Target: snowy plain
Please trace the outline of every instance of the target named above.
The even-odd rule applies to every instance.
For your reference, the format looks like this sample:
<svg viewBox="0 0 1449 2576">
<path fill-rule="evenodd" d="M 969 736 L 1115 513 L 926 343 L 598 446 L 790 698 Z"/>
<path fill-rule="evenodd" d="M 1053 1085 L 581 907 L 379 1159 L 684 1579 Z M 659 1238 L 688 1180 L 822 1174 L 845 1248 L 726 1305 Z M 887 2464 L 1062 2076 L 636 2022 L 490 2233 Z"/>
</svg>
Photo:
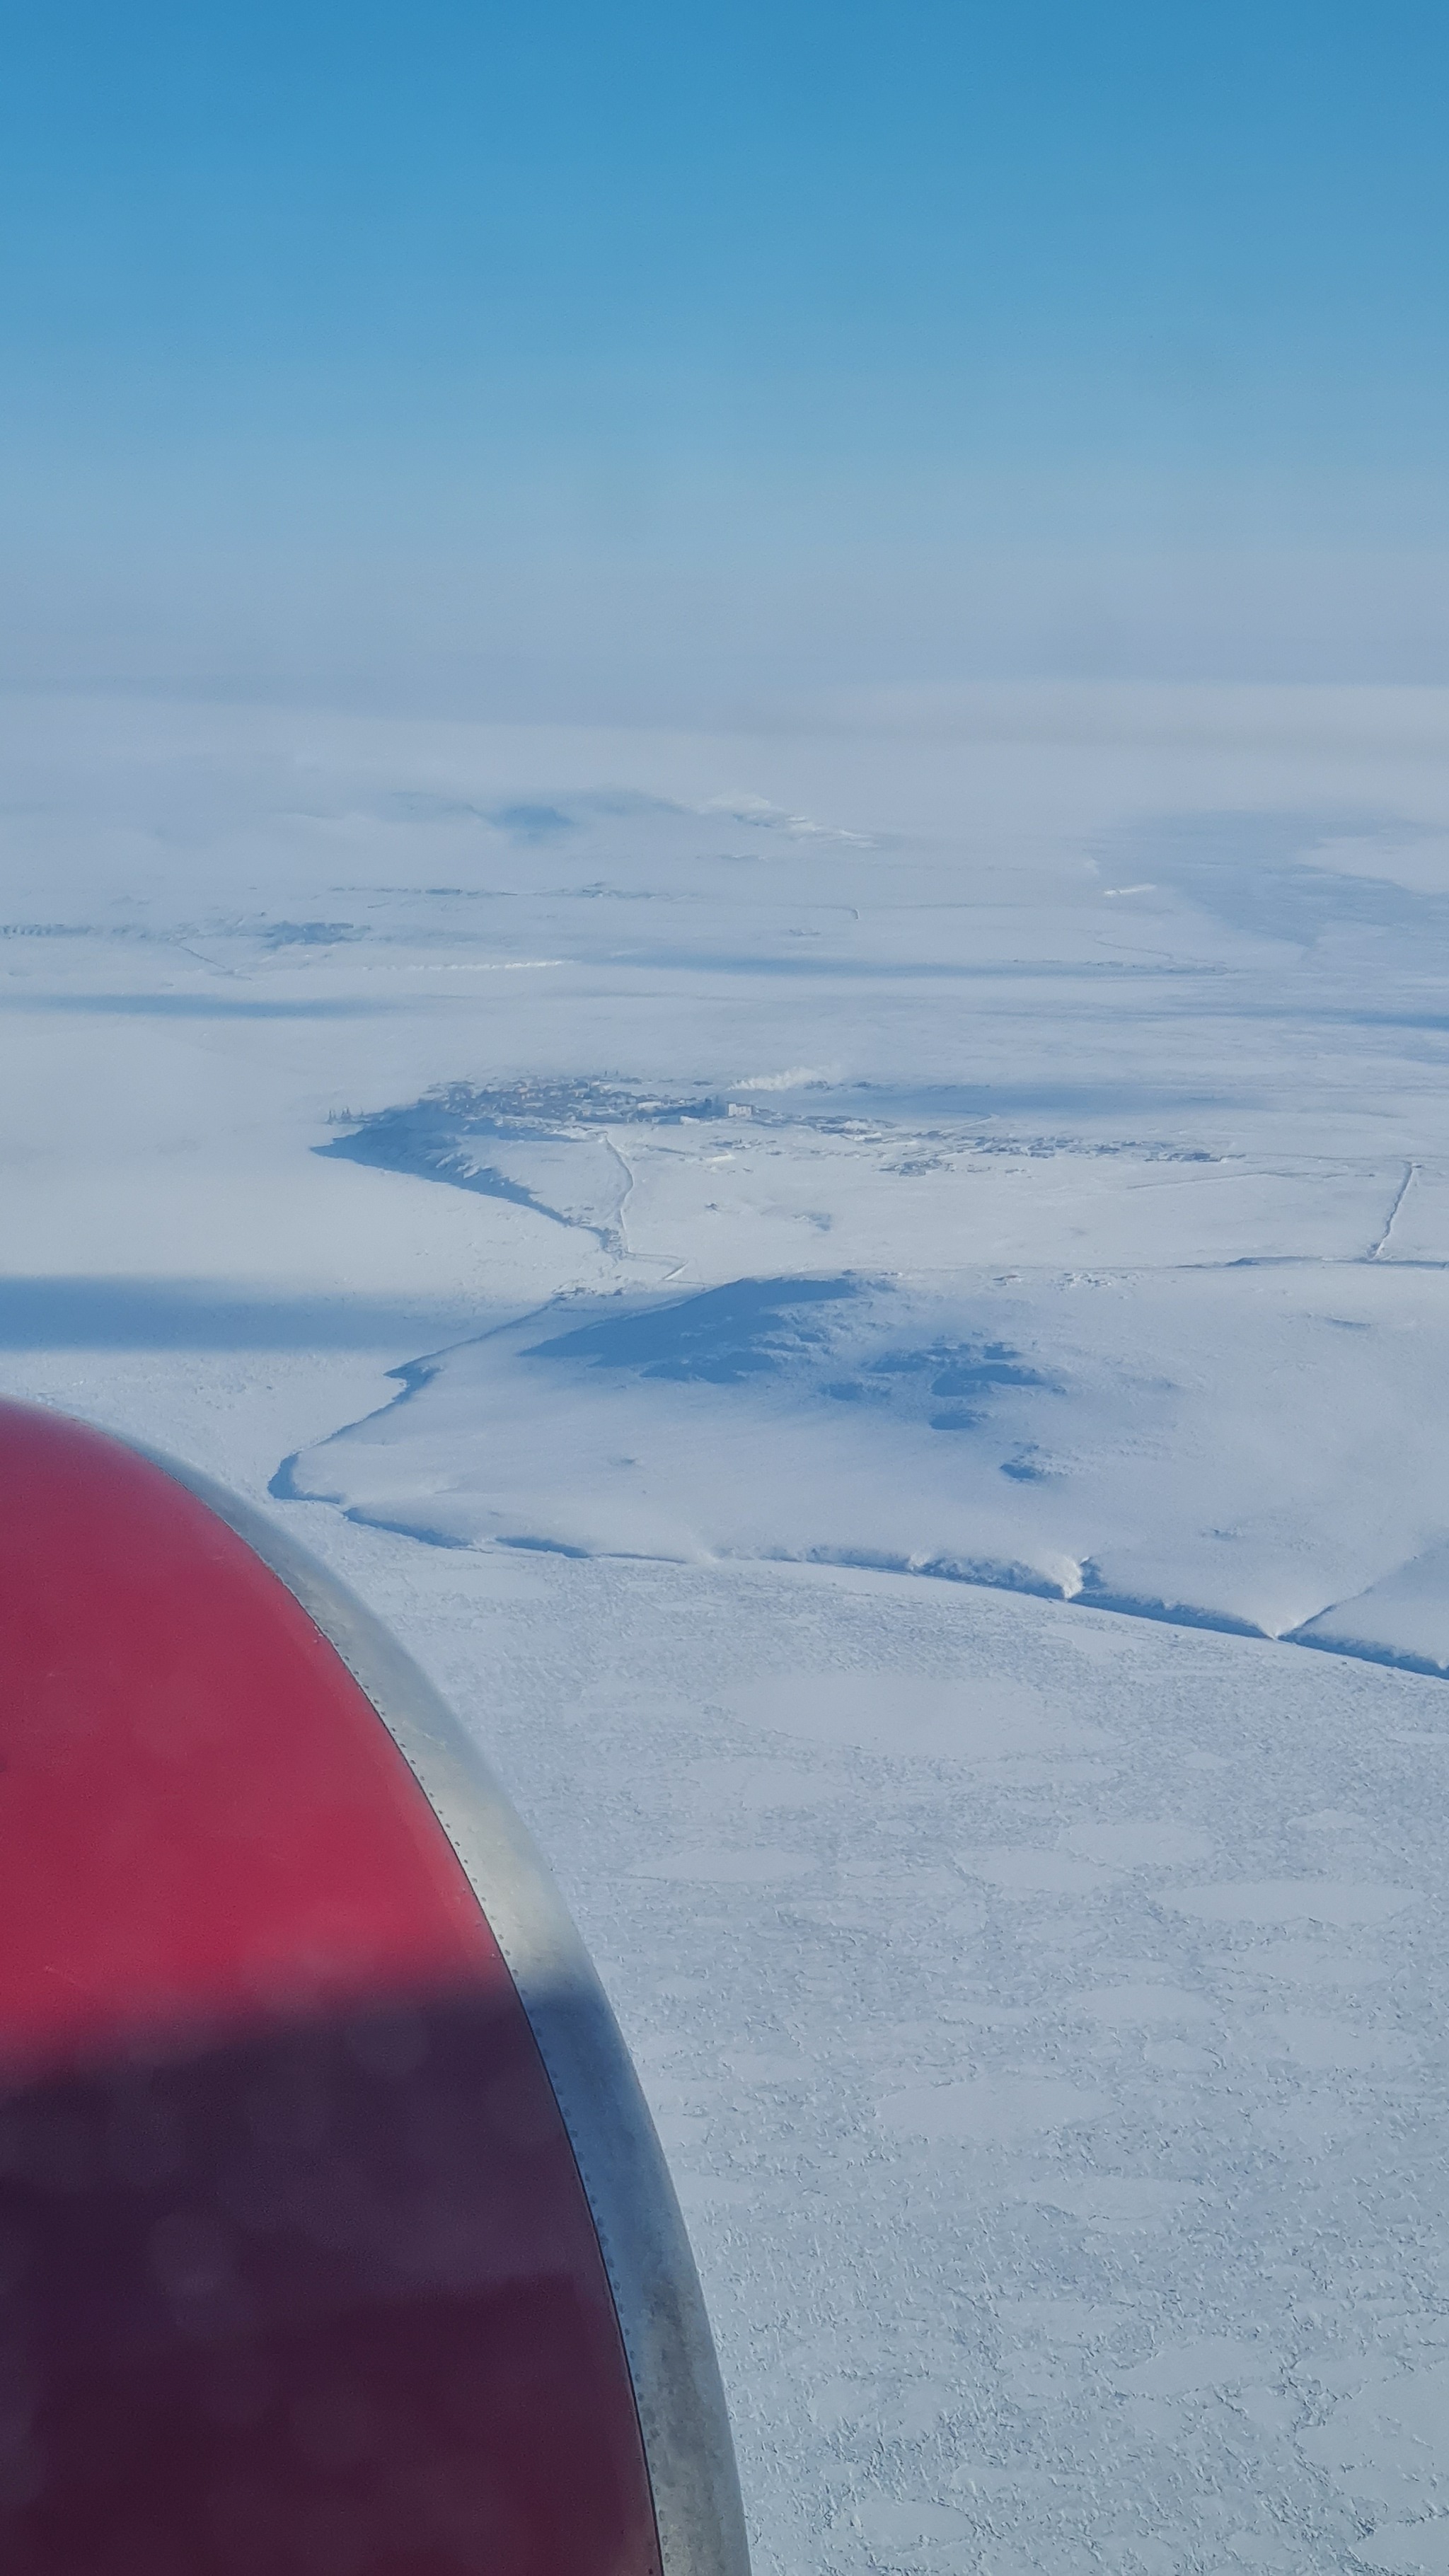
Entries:
<svg viewBox="0 0 1449 2576">
<path fill-rule="evenodd" d="M 760 2573 L 1449 2570 L 1449 1938 L 1442 1851 L 1449 1790 L 1449 706 L 1431 691 L 966 692 L 947 703 L 840 707 L 795 728 L 687 738 L 79 699 L 2 707 L 0 1378 L 156 1442 L 262 1500 L 389 1617 L 474 1725 L 555 1864 L 634 2046 L 687 2209 L 722 2350 Z"/>
</svg>

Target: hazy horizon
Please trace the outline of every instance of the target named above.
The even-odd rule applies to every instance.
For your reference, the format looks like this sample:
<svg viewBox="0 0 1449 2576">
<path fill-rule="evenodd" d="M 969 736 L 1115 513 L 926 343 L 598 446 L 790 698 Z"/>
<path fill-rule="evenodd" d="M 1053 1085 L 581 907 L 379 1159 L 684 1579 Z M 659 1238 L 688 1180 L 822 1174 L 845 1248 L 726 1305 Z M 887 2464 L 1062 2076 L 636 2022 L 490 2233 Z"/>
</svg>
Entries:
<svg viewBox="0 0 1449 2576">
<path fill-rule="evenodd" d="M 11 254 L 0 280 L 0 324 L 10 351 L 0 542 L 9 607 L 0 683 L 268 695 L 501 717 L 720 720 L 811 693 L 1034 679 L 1424 683 L 1449 680 L 1449 518 L 1443 486 L 1447 178 L 1440 140 L 1449 27 L 1429 6 L 1220 8 L 1206 18 L 1130 4 L 1090 17 L 1058 0 L 1016 10 L 739 5 L 678 15 L 644 0 L 607 19 L 571 0 L 528 22 L 429 0 L 403 24 L 386 7 L 189 12 L 157 0 L 120 19 L 76 0 L 12 30 L 0 198 Z"/>
</svg>

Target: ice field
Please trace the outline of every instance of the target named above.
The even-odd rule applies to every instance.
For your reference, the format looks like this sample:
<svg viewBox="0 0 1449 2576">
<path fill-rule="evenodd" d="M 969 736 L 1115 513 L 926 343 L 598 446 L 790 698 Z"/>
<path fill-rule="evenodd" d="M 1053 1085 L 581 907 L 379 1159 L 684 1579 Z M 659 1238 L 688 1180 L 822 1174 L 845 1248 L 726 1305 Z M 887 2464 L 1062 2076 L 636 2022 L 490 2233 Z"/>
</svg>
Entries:
<svg viewBox="0 0 1449 2576">
<path fill-rule="evenodd" d="M 2 705 L 0 1378 L 173 1450 L 265 1503 L 390 1619 L 475 1726 L 556 1866 L 639 2060 L 694 2235 L 730 2391 L 759 2576 L 1449 2571 L 1449 1911 L 1449 763 L 1445 692 L 1007 690 L 828 711 L 796 729 L 695 737 L 456 725 L 126 700 Z"/>
</svg>

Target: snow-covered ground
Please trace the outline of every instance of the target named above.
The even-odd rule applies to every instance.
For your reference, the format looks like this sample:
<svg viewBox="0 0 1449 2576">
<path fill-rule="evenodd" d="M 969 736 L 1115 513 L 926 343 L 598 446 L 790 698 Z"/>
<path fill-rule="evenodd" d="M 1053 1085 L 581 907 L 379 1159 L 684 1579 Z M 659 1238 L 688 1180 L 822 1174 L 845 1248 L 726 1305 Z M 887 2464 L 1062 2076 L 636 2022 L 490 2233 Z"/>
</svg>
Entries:
<svg viewBox="0 0 1449 2576">
<path fill-rule="evenodd" d="M 4 708 L 3 1095 L 2 1382 L 145 1435 L 261 1497 L 390 1617 L 476 1725 L 555 1861 L 638 2054 L 690 2215 L 730 2385 L 760 2571 L 1449 2570 L 1449 1938 L 1442 1857 L 1449 1770 L 1449 779 L 1443 707 L 1424 693 L 984 693 L 924 721 L 693 740 L 79 701 Z"/>
</svg>

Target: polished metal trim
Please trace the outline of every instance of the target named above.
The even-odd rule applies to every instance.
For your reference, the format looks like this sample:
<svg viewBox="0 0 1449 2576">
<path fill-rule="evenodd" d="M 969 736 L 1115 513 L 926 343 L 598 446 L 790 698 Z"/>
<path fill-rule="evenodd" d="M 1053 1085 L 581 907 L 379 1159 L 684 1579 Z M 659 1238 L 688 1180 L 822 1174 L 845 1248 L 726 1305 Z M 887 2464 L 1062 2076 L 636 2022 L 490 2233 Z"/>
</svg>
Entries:
<svg viewBox="0 0 1449 2576">
<path fill-rule="evenodd" d="M 560 2108 L 597 2230 L 629 2366 L 652 2491 L 664 2576 L 749 2576 L 749 2556 L 730 2425 L 700 2284 L 664 2155 L 625 2043 L 597 1975 L 542 1856 L 482 1754 L 426 1675 L 359 1599 L 306 1549 L 256 1508 L 163 1452 L 129 1443 L 200 1499 L 268 1565 L 331 1643 L 377 1710 L 441 1821 L 510 1969 Z"/>
</svg>

